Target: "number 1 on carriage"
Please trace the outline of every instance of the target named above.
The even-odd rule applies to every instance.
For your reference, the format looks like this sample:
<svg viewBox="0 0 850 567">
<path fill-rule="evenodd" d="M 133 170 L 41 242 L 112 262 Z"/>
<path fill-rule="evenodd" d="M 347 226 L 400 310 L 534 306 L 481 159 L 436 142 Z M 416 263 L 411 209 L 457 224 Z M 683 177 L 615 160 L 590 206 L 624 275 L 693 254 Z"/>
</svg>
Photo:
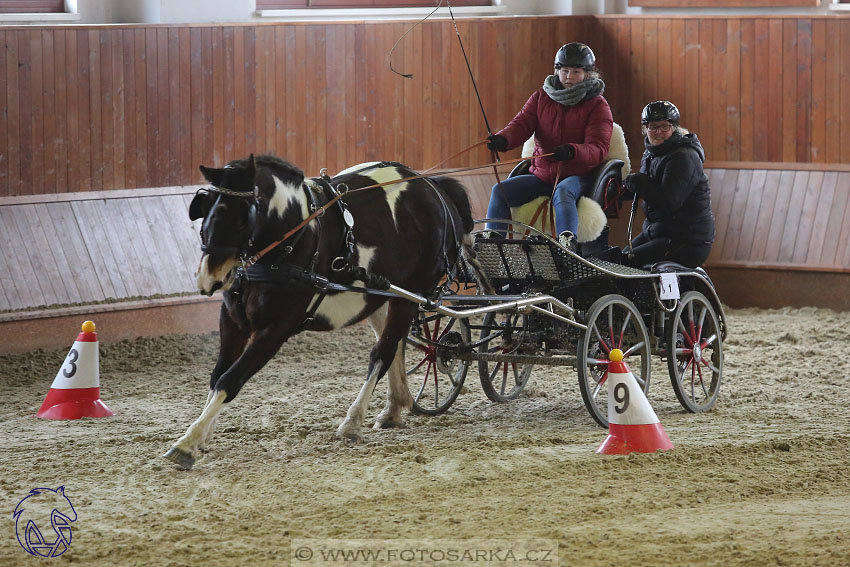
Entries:
<svg viewBox="0 0 850 567">
<path fill-rule="evenodd" d="M 681 298 L 678 284 L 678 276 L 673 273 L 662 273 L 660 276 L 660 288 L 659 298 L 662 300 L 673 300 Z"/>
</svg>

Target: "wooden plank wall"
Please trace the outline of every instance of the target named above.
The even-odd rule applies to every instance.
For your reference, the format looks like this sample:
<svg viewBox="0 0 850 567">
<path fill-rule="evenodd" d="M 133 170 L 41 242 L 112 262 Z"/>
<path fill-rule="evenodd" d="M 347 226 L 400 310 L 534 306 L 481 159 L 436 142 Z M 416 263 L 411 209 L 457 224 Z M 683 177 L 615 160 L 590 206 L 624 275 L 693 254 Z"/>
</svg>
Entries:
<svg viewBox="0 0 850 567">
<path fill-rule="evenodd" d="M 707 168 L 712 197 L 712 206 L 716 219 L 716 236 L 707 267 L 771 268 L 821 272 L 828 271 L 850 274 L 850 166 L 826 166 L 826 171 L 813 165 L 803 168 L 785 164 L 718 162 Z M 484 218 L 495 177 L 491 174 L 465 175 L 457 178 L 467 187 L 474 218 Z M 624 246 L 627 242 L 628 201 L 617 219 L 609 221 L 611 245 Z M 632 232 L 639 233 L 643 217 L 639 211 Z"/>
<path fill-rule="evenodd" d="M 17 203 L 0 203 L 0 320 L 4 311 L 16 311 L 41 307 L 105 302 L 196 292 L 194 271 L 200 256 L 199 221 L 193 222 L 187 218 L 188 204 L 194 194 L 195 187 L 138 190 L 139 195 L 129 196 L 124 192 L 80 193 L 19 198 Z"/>
<path fill-rule="evenodd" d="M 387 53 L 411 24 L 403 22 L 183 26 L 3 27 L 0 35 L 0 196 L 181 185 L 201 182 L 198 164 L 219 165 L 252 152 L 275 152 L 315 175 L 322 166 L 333 172 L 358 162 L 376 159 L 396 159 L 417 168 L 427 167 L 485 137 L 486 131 L 452 25 L 445 21 L 428 21 L 414 29 L 394 51 L 393 67 L 414 77 L 406 80 L 387 69 Z M 602 16 L 491 18 L 460 21 L 461 33 L 492 127 L 503 126 L 550 71 L 554 51 L 565 41 L 584 41 L 594 47 L 608 86 L 606 93 L 617 121 L 624 126 L 634 159 L 640 155 L 639 110 L 648 101 L 667 97 L 681 107 L 684 125 L 698 133 L 711 160 L 850 163 L 850 21 L 849 17 L 831 15 L 811 17 L 646 17 Z M 483 149 L 459 157 L 454 165 L 478 164 L 488 158 Z"/>
<path fill-rule="evenodd" d="M 186 212 L 196 187 L 165 188 L 37 196 L 0 199 L 0 321 L 26 318 L 28 309 L 133 300 L 171 294 L 193 294 L 196 289 L 193 272 L 199 258 L 199 221 L 189 222 Z M 850 167 L 835 167 L 830 170 L 773 168 L 742 168 L 734 163 L 707 169 L 712 187 L 712 205 L 717 218 L 717 235 L 708 264 L 709 268 L 773 268 L 850 274 Z M 490 173 L 457 176 L 467 189 L 475 218 L 484 218 L 494 177 Z M 627 243 L 627 203 L 618 219 L 610 221 L 610 243 L 621 246 Z M 638 233 L 642 217 L 637 217 L 633 231 Z"/>
<path fill-rule="evenodd" d="M 850 167 L 836 167 L 829 170 L 783 168 L 757 169 L 740 169 L 732 163 L 733 167 L 720 167 L 707 170 L 712 191 L 712 204 L 716 219 L 716 238 L 708 264 L 712 266 L 767 267 L 850 273 Z"/>
</svg>

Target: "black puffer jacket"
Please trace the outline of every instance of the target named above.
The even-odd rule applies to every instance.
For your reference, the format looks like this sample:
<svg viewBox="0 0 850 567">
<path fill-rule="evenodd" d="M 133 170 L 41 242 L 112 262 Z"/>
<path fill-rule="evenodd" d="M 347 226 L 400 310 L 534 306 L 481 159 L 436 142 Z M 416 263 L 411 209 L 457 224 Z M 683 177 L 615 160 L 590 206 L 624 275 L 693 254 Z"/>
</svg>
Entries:
<svg viewBox="0 0 850 567">
<path fill-rule="evenodd" d="M 677 131 L 664 143 L 653 147 L 645 137 L 646 150 L 643 154 L 640 173 L 629 176 L 629 187 L 645 200 L 644 208 L 646 216 L 642 231 L 650 238 L 668 237 L 674 240 L 694 244 L 714 242 L 715 224 L 711 208 L 710 191 L 707 177 L 703 171 L 704 151 L 696 135 Z"/>
</svg>

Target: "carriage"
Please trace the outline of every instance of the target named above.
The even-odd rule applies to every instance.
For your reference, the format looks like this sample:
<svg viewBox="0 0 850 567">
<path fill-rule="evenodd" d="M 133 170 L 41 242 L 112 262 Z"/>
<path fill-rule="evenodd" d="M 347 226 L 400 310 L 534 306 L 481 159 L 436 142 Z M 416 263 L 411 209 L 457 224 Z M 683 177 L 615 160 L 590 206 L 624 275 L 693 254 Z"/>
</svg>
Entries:
<svg viewBox="0 0 850 567">
<path fill-rule="evenodd" d="M 515 399 L 525 387 L 535 365 L 575 366 L 584 403 L 598 424 L 607 425 L 609 353 L 620 348 L 642 390 L 649 390 L 651 355 L 666 358 L 676 396 L 689 412 L 710 410 L 718 396 L 723 363 L 722 346 L 726 331 L 722 306 L 706 273 L 666 262 L 643 270 L 621 266 L 617 249 L 608 246 L 607 227 L 572 253 L 544 232 L 513 219 L 505 221 L 511 229 L 501 238 L 479 238 L 464 187 L 452 177 L 419 175 L 397 162 L 372 162 L 349 168 L 336 176 L 307 179 L 297 167 L 273 156 L 252 156 L 217 169 L 200 167 L 212 187 L 199 190 L 189 207 L 189 219 L 203 219 L 200 231 L 202 256 L 196 276 L 199 290 L 208 295 L 224 290 L 220 322 L 221 344 L 204 410 L 164 456 L 189 470 L 207 447 L 218 415 L 250 378 L 272 358 L 285 341 L 304 330 L 329 331 L 367 319 L 376 334 L 366 379 L 336 434 L 352 442 L 360 441 L 369 400 L 378 380 L 387 375 L 387 404 L 376 418 L 375 427 L 400 427 L 407 409 L 430 415 L 446 411 L 459 395 L 471 363 L 476 362 L 486 396 L 497 402 Z M 617 211 L 624 161 L 612 158 L 601 165 L 587 197 L 603 214 Z"/>
<path fill-rule="evenodd" d="M 608 389 L 606 385 L 609 351 L 619 347 L 644 394 L 650 388 L 651 356 L 657 356 L 666 361 L 674 393 L 687 412 L 707 412 L 717 401 L 723 366 L 722 344 L 727 332 L 723 307 L 706 272 L 665 261 L 639 270 L 616 262 L 620 250 L 609 246 L 607 228 L 593 241 L 579 246 L 580 255 L 564 248 L 552 236 L 516 220 L 500 220 L 510 227 L 504 238 L 483 237 L 483 219 L 476 221 L 475 244 L 478 259 L 497 294 L 483 294 L 461 265 L 454 280 L 445 281 L 438 296 L 432 300 L 408 297 L 421 305 L 405 343 L 405 361 L 415 412 L 434 415 L 446 411 L 459 395 L 471 365 L 476 364 L 485 396 L 498 403 L 516 399 L 525 387 L 535 366 L 573 366 L 577 371 L 582 398 L 593 419 L 604 428 L 608 426 Z M 599 203 L 609 216 L 617 214 L 621 189 L 621 160 L 612 159 L 598 167 L 596 180 L 587 196 Z M 523 161 L 510 174 L 522 173 L 528 164 Z"/>
</svg>

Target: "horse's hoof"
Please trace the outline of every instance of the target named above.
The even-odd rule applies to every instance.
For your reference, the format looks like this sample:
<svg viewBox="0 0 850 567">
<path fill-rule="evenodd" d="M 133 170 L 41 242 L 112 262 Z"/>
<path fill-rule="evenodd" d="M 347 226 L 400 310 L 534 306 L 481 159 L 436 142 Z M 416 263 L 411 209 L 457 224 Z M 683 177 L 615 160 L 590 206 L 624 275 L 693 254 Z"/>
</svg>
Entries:
<svg viewBox="0 0 850 567">
<path fill-rule="evenodd" d="M 337 431 L 336 436 L 339 439 L 345 441 L 349 445 L 357 445 L 363 443 L 363 439 L 361 435 L 357 432 L 350 432 Z"/>
<path fill-rule="evenodd" d="M 382 419 L 378 418 L 373 426 L 373 429 L 389 429 L 402 428 L 407 427 L 403 421 L 394 419 Z"/>
<path fill-rule="evenodd" d="M 364 440 L 362 436 L 358 434 L 351 434 L 345 436 L 345 440 L 348 445 L 353 446 L 359 445 L 364 443 Z"/>
<path fill-rule="evenodd" d="M 195 458 L 189 453 L 176 447 L 172 447 L 162 456 L 175 463 L 181 468 L 185 470 L 192 470 L 195 460 Z"/>
</svg>

